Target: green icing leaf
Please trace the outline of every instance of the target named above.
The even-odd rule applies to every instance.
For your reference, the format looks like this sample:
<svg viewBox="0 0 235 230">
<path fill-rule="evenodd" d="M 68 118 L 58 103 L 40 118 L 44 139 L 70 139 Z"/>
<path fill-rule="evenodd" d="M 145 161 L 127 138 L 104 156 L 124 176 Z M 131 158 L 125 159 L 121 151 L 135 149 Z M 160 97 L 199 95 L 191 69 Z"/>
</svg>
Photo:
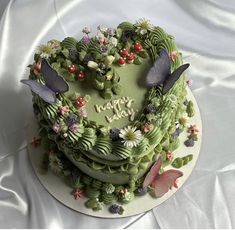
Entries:
<svg viewBox="0 0 235 230">
<path fill-rule="evenodd" d="M 172 164 L 171 165 L 175 168 L 179 168 L 183 166 L 183 162 L 182 158 L 178 157 L 172 162 Z"/>
<path fill-rule="evenodd" d="M 189 117 L 193 117 L 195 113 L 194 108 L 193 102 L 190 100 L 188 103 L 186 110 L 187 113 Z"/>
<path fill-rule="evenodd" d="M 112 89 L 107 88 L 109 89 L 106 89 L 101 92 L 101 96 L 105 99 L 111 99 L 113 94 L 111 90 Z"/>
<path fill-rule="evenodd" d="M 133 63 L 137 65 L 140 65 L 142 63 L 140 59 L 137 57 L 135 58 Z"/>
<path fill-rule="evenodd" d="M 66 81 L 70 82 L 74 82 L 75 80 L 75 75 L 71 73 L 69 73 L 67 69 L 61 68 L 59 69 L 58 70 L 59 74 L 64 77 Z"/>
<path fill-rule="evenodd" d="M 122 90 L 122 88 L 120 84 L 115 84 L 114 86 L 113 84 L 112 90 L 114 94 L 119 95 L 121 94 Z"/>
<path fill-rule="evenodd" d="M 62 51 L 61 51 L 63 55 L 67 58 L 69 57 L 69 50 L 67 49 L 62 49 Z"/>
<path fill-rule="evenodd" d="M 93 82 L 94 87 L 98 90 L 103 90 L 104 88 L 104 82 L 101 82 L 95 79 Z"/>
<path fill-rule="evenodd" d="M 92 198 L 90 199 L 85 202 L 85 206 L 88 208 L 91 208 L 95 211 L 101 210 L 102 209 L 102 205 L 101 204 L 98 200 L 97 198 Z"/>
<path fill-rule="evenodd" d="M 139 56 L 143 58 L 147 58 L 148 56 L 148 54 L 146 50 L 144 50 L 139 53 L 138 54 Z"/>
<path fill-rule="evenodd" d="M 79 60 L 82 61 L 83 61 L 83 60 L 87 53 L 86 51 L 82 50 L 81 52 L 80 50 L 79 56 Z"/>
</svg>

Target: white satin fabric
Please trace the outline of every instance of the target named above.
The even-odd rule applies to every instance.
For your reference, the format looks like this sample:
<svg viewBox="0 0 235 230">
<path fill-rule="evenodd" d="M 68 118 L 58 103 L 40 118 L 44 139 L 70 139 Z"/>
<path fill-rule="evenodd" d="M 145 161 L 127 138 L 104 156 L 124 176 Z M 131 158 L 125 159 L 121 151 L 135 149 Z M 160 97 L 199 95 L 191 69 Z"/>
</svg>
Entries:
<svg viewBox="0 0 235 230">
<path fill-rule="evenodd" d="M 234 43 L 235 31 L 235 5 L 233 0 L 222 1 L 218 0 L 135 0 L 122 1 L 112 0 L 54 0 L 11 0 L 2 18 L 0 25 L 0 228 L 156 228 L 235 228 L 235 147 L 234 143 L 235 117 L 235 47 Z M 192 89 L 200 108 L 203 121 L 203 142 L 200 157 L 192 174 L 183 187 L 170 199 L 151 211 L 135 217 L 110 220 L 90 217 L 76 212 L 64 206 L 47 193 L 36 177 L 29 161 L 26 148 L 26 129 L 28 124 L 27 116 L 32 107 L 30 90 L 18 82 L 23 78 L 27 78 L 28 72 L 26 66 L 33 62 L 33 53 L 38 45 L 53 38 L 62 39 L 67 36 L 81 37 L 83 27 L 90 26 L 95 30 L 99 24 L 110 27 L 115 27 L 122 21 L 134 21 L 142 17 L 150 19 L 153 24 L 161 26 L 171 34 L 175 36 L 178 46 L 183 53 L 185 62 L 191 63 L 188 73 L 188 78 L 193 79 L 194 83 Z"/>
</svg>

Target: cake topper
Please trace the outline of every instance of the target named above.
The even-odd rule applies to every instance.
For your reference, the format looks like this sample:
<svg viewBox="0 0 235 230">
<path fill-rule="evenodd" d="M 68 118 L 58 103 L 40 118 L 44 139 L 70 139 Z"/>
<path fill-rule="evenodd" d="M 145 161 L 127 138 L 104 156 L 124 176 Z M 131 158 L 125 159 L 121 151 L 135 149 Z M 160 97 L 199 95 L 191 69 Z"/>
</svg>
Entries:
<svg viewBox="0 0 235 230">
<path fill-rule="evenodd" d="M 35 93 L 45 101 L 51 104 L 56 103 L 57 99 L 56 98 L 56 94 L 59 93 L 63 93 L 67 91 L 68 91 L 69 87 L 67 83 L 57 72 L 57 71 L 52 68 L 46 59 L 42 59 L 41 67 L 41 71 L 44 79 L 45 81 L 45 85 L 39 83 L 34 80 L 28 80 L 24 79 L 20 81 L 29 86 L 34 93 Z"/>
<path fill-rule="evenodd" d="M 179 67 L 172 73 L 171 72 L 171 63 L 170 58 L 166 50 L 165 49 L 161 49 L 159 57 L 155 62 L 153 66 L 149 71 L 146 78 L 146 82 L 147 86 L 153 87 L 154 86 L 163 85 L 162 92 L 164 94 L 168 92 L 173 86 L 175 82 L 179 79 L 181 75 L 189 66 L 189 64 L 184 64 Z"/>
<path fill-rule="evenodd" d="M 168 170 L 160 174 L 159 173 L 162 164 L 162 160 L 161 157 L 159 157 L 155 164 L 152 167 L 146 176 L 144 181 L 143 183 L 143 187 L 146 187 L 150 185 L 154 188 L 154 192 L 156 197 L 160 197 L 167 193 L 169 189 L 171 189 L 172 186 L 177 187 L 176 182 L 177 179 L 183 175 L 183 174 L 181 171 L 173 169 Z"/>
</svg>

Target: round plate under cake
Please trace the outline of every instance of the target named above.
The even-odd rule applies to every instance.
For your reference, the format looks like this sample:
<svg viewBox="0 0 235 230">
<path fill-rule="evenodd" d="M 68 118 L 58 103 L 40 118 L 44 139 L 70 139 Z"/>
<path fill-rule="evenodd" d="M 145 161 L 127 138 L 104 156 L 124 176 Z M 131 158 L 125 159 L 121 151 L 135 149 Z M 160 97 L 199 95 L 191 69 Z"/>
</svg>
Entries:
<svg viewBox="0 0 235 230">
<path fill-rule="evenodd" d="M 179 179 L 178 185 L 178 189 L 174 188 L 160 198 L 154 198 L 148 194 L 141 197 L 136 197 L 133 201 L 128 204 L 122 205 L 125 210 L 122 215 L 115 214 L 111 214 L 108 209 L 109 206 L 104 206 L 102 210 L 98 211 L 94 211 L 91 209 L 86 208 L 84 204 L 87 198 L 81 198 L 76 201 L 71 193 L 73 189 L 64 182 L 60 177 L 49 170 L 46 174 L 40 174 L 40 164 L 42 157 L 44 153 L 42 146 L 35 147 L 30 144 L 31 141 L 34 136 L 37 136 L 38 130 L 37 122 L 32 111 L 29 118 L 30 124 L 28 130 L 28 149 L 31 162 L 35 172 L 40 181 L 47 191 L 59 201 L 68 207 L 74 210 L 87 215 L 104 218 L 118 218 L 131 216 L 139 214 L 147 211 L 159 205 L 171 197 L 174 193 L 180 189 L 192 172 L 197 160 L 199 156 L 201 144 L 202 136 L 202 123 L 199 109 L 196 101 L 191 91 L 189 89 L 188 92 L 187 99 L 192 101 L 194 104 L 195 112 L 195 116 L 189 119 L 189 124 L 196 124 L 200 131 L 198 135 L 198 139 L 193 147 L 186 147 L 183 143 L 187 138 L 187 133 L 185 132 L 181 133 L 179 137 L 181 142 L 181 146 L 174 152 L 175 156 L 182 157 L 189 154 L 193 154 L 193 159 L 186 165 L 180 168 L 184 175 Z M 173 168 L 170 164 L 165 169 Z"/>
</svg>

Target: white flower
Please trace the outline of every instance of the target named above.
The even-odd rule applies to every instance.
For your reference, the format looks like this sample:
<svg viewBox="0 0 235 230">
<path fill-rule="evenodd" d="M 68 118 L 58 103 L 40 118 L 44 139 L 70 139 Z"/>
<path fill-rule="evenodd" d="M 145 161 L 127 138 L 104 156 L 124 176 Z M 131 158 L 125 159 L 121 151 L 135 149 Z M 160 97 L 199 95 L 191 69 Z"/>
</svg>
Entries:
<svg viewBox="0 0 235 230">
<path fill-rule="evenodd" d="M 114 47 L 118 46 L 117 45 L 117 39 L 113 37 L 112 36 L 109 40 L 109 44 L 113 46 Z"/>
<path fill-rule="evenodd" d="M 46 43 L 48 44 L 43 44 L 38 47 L 38 49 L 36 53 L 39 54 L 41 58 L 48 58 L 52 55 L 56 53 L 61 47 L 60 46 L 60 42 L 54 39 L 55 40 L 51 40 Z"/>
<path fill-rule="evenodd" d="M 89 27 L 84 27 L 82 31 L 82 32 L 87 34 L 91 33 L 91 28 Z"/>
<path fill-rule="evenodd" d="M 185 127 L 189 127 L 190 125 L 189 121 L 188 120 L 188 114 L 185 112 L 184 112 L 179 119 L 179 124 L 183 125 Z"/>
<path fill-rule="evenodd" d="M 136 127 L 135 127 L 127 126 L 129 127 L 120 130 L 120 132 L 119 137 L 123 139 L 122 142 L 124 145 L 124 146 L 132 148 L 138 146 L 138 145 L 141 141 L 142 139 L 142 135 L 140 130 L 136 130 Z"/>
<path fill-rule="evenodd" d="M 47 44 L 49 46 L 56 51 L 61 48 L 60 43 L 61 42 L 55 39 L 51 39 L 53 40 L 48 41 Z"/>
<path fill-rule="evenodd" d="M 88 67 L 92 69 L 97 69 L 98 68 L 98 64 L 97 63 L 93 61 L 89 61 L 87 64 Z"/>
<path fill-rule="evenodd" d="M 138 20 L 135 25 L 137 27 L 136 32 L 142 35 L 146 34 L 148 30 L 149 31 L 150 31 L 154 29 L 153 25 L 149 23 L 151 22 L 150 21 L 146 19 L 142 18 Z"/>
<path fill-rule="evenodd" d="M 49 166 L 52 171 L 58 174 L 58 173 L 62 172 L 63 168 L 62 162 L 60 160 L 52 150 L 49 154 Z"/>
<path fill-rule="evenodd" d="M 106 27 L 98 26 L 97 29 L 102 33 L 104 33 L 108 31 L 108 28 Z"/>
</svg>

